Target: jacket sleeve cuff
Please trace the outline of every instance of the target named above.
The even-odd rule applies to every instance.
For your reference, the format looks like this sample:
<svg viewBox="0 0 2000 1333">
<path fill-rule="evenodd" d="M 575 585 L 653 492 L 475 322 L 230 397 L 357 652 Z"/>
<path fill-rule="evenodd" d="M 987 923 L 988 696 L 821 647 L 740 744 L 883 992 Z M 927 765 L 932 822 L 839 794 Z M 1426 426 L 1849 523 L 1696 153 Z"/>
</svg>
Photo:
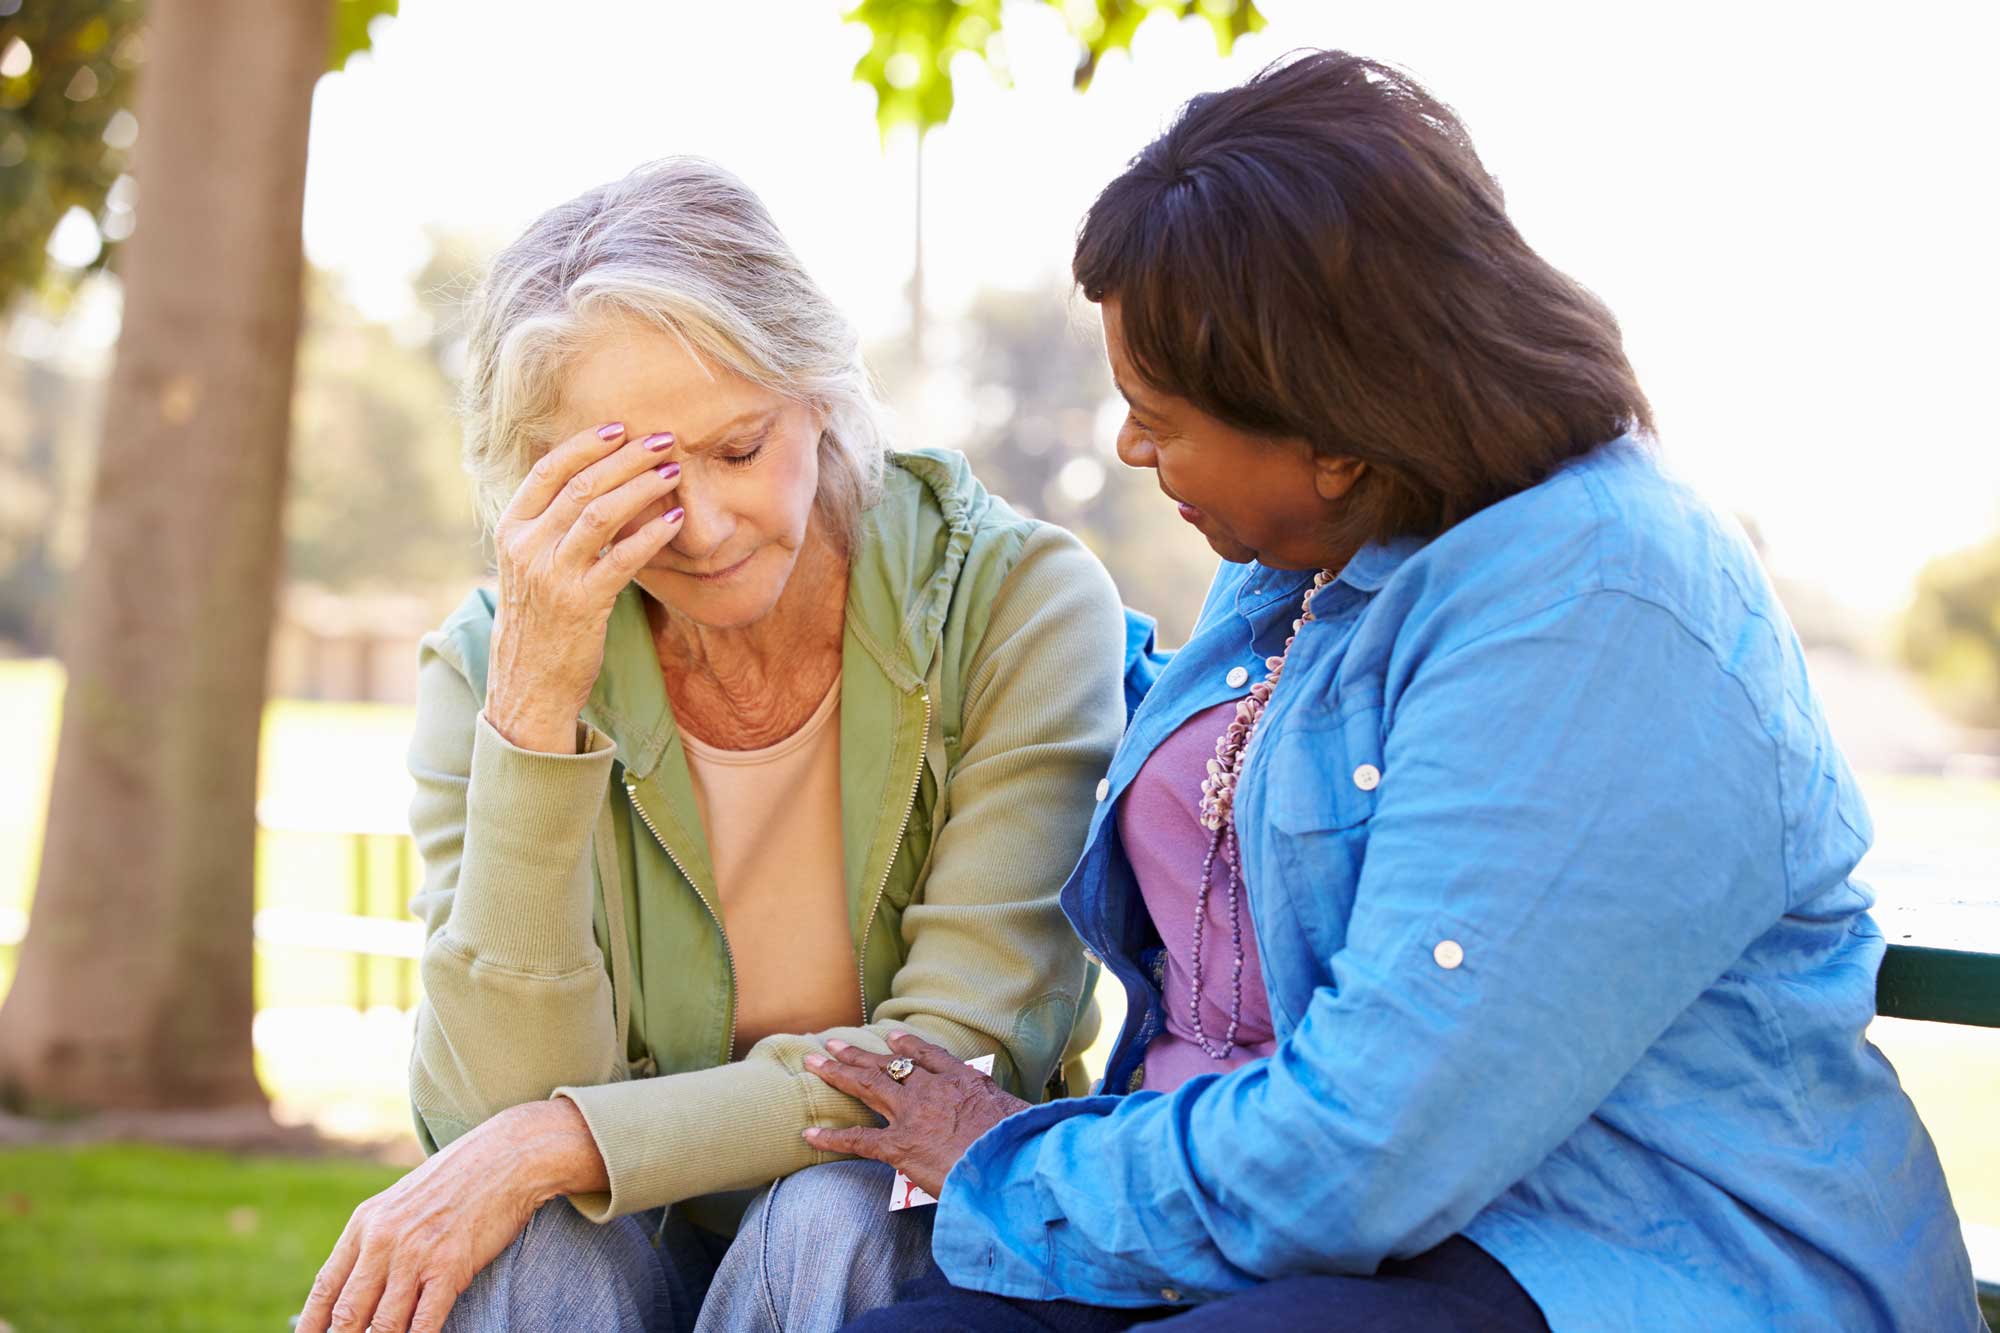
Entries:
<svg viewBox="0 0 2000 1333">
<path fill-rule="evenodd" d="M 752 1058 L 723 1066 L 647 1079 L 582 1087 L 558 1087 L 552 1095 L 569 1097 L 583 1115 L 606 1166 L 609 1192 L 570 1196 L 580 1212 L 597 1222 L 715 1192 L 751 1188 L 834 1157 L 806 1144 L 801 1132 L 812 1124 L 860 1124 L 857 1105 L 811 1076 L 773 1059 Z"/>
<path fill-rule="evenodd" d="M 594 729 L 579 724 L 579 754 L 565 755 L 523 750 L 499 735 L 482 712 L 476 722 L 469 775 L 464 862 L 447 930 L 457 943 L 483 962 L 540 973 L 565 971 L 597 962 L 590 893 L 578 891 L 577 876 L 590 876 L 586 857 L 599 807 L 606 797 L 614 754 L 613 742 Z"/>
</svg>

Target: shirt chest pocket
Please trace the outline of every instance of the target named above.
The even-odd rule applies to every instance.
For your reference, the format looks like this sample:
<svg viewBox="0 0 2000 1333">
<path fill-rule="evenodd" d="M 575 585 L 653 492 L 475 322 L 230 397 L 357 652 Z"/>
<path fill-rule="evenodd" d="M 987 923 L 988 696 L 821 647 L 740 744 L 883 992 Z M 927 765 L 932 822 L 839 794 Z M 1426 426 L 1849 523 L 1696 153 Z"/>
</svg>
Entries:
<svg viewBox="0 0 2000 1333">
<path fill-rule="evenodd" d="M 1272 735 L 1265 776 L 1267 816 L 1274 827 L 1289 835 L 1307 835 L 1357 829 L 1374 816 L 1382 785 L 1389 779 L 1384 767 L 1379 703 L 1352 707 L 1336 719 L 1301 721 Z"/>
<path fill-rule="evenodd" d="M 1270 875 L 1264 894 L 1253 879 L 1250 896 L 1259 913 L 1259 948 L 1265 955 L 1267 976 L 1321 977 L 1325 961 L 1343 948 L 1383 781 L 1380 708 L 1366 705 L 1333 717 L 1314 717 L 1273 733 L 1259 766 L 1263 793 L 1260 828 L 1237 828 L 1248 858 L 1253 847 L 1258 871 Z"/>
</svg>

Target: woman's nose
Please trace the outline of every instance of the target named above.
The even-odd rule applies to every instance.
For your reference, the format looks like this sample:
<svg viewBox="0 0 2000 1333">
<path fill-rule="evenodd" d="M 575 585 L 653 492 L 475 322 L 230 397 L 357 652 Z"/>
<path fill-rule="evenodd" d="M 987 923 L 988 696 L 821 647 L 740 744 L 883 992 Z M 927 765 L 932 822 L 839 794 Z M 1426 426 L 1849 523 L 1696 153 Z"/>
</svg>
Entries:
<svg viewBox="0 0 2000 1333">
<path fill-rule="evenodd" d="M 685 511 L 682 526 L 670 544 L 673 549 L 687 559 L 699 562 L 714 554 L 729 536 L 729 525 L 724 514 L 694 489 L 683 487 L 668 503 L 670 507 L 677 505 Z"/>
<path fill-rule="evenodd" d="M 1157 468 L 1157 452 L 1151 439 L 1128 420 L 1120 428 L 1115 443 L 1115 450 L 1122 463 L 1133 468 Z"/>
</svg>

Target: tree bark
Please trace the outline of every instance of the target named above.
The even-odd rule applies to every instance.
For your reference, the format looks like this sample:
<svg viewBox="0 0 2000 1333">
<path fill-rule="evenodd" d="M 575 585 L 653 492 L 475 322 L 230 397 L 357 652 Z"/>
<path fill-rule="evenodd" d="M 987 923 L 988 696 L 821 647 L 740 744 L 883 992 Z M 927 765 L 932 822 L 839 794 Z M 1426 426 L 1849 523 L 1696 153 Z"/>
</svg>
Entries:
<svg viewBox="0 0 2000 1333">
<path fill-rule="evenodd" d="M 310 96 L 328 55 L 330 0 L 154 0 L 138 88 L 140 223 L 123 253 L 124 315 L 108 394 L 87 548 L 74 577 L 64 633 L 67 688 L 40 875 L 17 975 L 0 1014 L 0 1093 L 27 1110 L 262 1105 L 251 1048 L 253 877 L 258 746 L 278 570 L 290 409 L 302 287 L 301 220 Z"/>
</svg>

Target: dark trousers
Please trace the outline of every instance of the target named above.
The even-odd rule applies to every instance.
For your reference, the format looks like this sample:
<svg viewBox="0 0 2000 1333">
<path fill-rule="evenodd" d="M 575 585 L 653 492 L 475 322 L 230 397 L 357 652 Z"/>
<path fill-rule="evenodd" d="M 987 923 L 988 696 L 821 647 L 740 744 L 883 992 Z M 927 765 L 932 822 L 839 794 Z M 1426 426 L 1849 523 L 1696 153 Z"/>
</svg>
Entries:
<svg viewBox="0 0 2000 1333">
<path fill-rule="evenodd" d="M 1257 1333 L 1262 1330 L 1322 1330 L 1343 1333 L 1548 1333 L 1548 1327 L 1535 1303 L 1502 1265 L 1461 1235 L 1409 1260 L 1388 1260 L 1373 1277 L 1305 1276 L 1279 1279 L 1203 1305 L 1111 1309 L 1061 1301 L 1031 1301 L 954 1288 L 937 1267 L 901 1288 L 895 1305 L 869 1312 L 845 1327 L 852 1333 L 1105 1333 L 1145 1324 L 1176 1333 Z"/>
</svg>

